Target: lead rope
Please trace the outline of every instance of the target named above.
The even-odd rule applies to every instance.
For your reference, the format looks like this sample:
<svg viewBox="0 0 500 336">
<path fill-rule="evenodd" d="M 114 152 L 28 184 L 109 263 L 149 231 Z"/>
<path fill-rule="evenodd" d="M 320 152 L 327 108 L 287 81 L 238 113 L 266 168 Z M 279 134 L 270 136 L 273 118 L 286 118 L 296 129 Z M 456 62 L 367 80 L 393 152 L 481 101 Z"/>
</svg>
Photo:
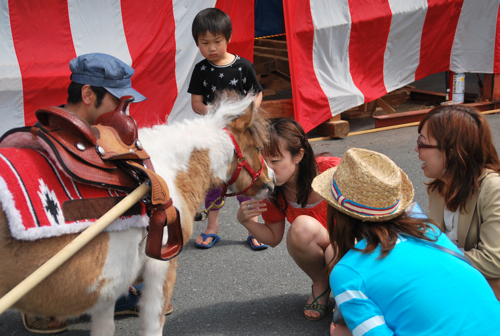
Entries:
<svg viewBox="0 0 500 336">
<path fill-rule="evenodd" d="M 223 207 L 225 203 L 225 197 L 221 196 L 220 197 L 213 201 L 208 208 L 205 209 L 196 213 L 194 220 L 197 221 L 203 221 L 208 217 L 208 213 L 213 209 L 217 210 Z M 220 201 L 218 200 L 221 200 L 221 204 L 217 205 L 216 202 Z"/>
</svg>

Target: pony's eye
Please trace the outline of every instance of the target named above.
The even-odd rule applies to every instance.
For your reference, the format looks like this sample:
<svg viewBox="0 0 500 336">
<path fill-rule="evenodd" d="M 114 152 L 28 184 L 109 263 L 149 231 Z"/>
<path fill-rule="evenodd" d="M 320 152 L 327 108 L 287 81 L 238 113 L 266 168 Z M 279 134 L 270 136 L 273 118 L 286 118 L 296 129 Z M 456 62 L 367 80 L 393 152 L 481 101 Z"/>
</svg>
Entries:
<svg viewBox="0 0 500 336">
<path fill-rule="evenodd" d="M 257 151 L 260 152 L 261 152 L 262 148 L 261 147 L 257 147 Z"/>
</svg>

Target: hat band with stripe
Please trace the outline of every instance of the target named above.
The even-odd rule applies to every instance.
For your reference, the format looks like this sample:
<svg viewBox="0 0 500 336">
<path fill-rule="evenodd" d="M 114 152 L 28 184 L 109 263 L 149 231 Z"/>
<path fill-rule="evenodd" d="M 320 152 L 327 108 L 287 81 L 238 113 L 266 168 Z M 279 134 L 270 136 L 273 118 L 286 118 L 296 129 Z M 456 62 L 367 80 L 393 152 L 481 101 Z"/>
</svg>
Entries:
<svg viewBox="0 0 500 336">
<path fill-rule="evenodd" d="M 363 205 L 355 202 L 344 197 L 337 186 L 335 182 L 335 174 L 332 179 L 331 190 L 334 198 L 338 203 L 340 205 L 346 209 L 358 214 L 365 216 L 382 216 L 389 215 L 395 212 L 398 208 L 401 198 L 393 205 L 389 207 L 385 208 L 376 208 Z"/>
</svg>

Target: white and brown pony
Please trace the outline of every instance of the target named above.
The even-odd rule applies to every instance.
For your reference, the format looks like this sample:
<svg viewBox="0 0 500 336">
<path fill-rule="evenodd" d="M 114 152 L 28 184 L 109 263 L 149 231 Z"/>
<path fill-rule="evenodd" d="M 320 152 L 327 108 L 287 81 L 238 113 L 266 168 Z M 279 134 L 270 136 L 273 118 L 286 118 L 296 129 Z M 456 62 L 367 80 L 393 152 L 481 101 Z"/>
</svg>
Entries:
<svg viewBox="0 0 500 336">
<path fill-rule="evenodd" d="M 143 335 L 161 335 L 165 319 L 164 314 L 169 303 L 175 281 L 177 263 L 176 258 L 169 261 L 161 261 L 146 257 L 144 250 L 146 229 L 135 228 L 122 231 L 102 232 L 79 252 L 17 302 L 13 308 L 29 314 L 65 318 L 88 314 L 92 316 L 91 335 L 112 335 L 114 331 L 114 306 L 117 299 L 128 292 L 129 286 L 141 275 L 144 282 L 140 303 L 140 320 Z M 151 157 L 155 170 L 168 184 L 171 197 L 180 214 L 185 244 L 191 236 L 194 216 L 209 189 L 222 185 L 229 180 L 238 164 L 234 144 L 225 128 L 232 133 L 245 158 L 255 171 L 264 170 L 246 194 L 262 200 L 274 186 L 274 174 L 263 162 L 260 150 L 267 138 L 266 121 L 253 110 L 252 98 L 237 99 L 224 97 L 206 117 L 170 125 L 161 125 L 139 130 L 139 138 Z M 23 241 L 12 238 L 4 207 L 0 214 L 0 296 L 4 295 L 78 235 L 72 234 L 32 241 Z M 254 180 L 244 168 L 236 181 L 228 188 L 232 192 L 244 191 Z"/>
</svg>

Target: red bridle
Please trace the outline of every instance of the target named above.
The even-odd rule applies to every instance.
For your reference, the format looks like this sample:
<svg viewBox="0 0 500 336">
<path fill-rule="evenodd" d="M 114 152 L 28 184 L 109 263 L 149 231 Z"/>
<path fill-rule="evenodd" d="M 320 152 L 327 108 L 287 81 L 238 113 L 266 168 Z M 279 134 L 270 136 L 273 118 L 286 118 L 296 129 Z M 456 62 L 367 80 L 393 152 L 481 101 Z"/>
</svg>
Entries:
<svg viewBox="0 0 500 336">
<path fill-rule="evenodd" d="M 235 147 L 235 152 L 238 158 L 238 164 L 230 180 L 222 187 L 223 189 L 221 197 L 223 198 L 227 196 L 235 196 L 243 194 L 249 190 L 255 183 L 261 174 L 263 170 L 265 164 L 264 159 L 261 155 L 262 160 L 262 164 L 260 170 L 256 173 L 252 167 L 249 164 L 243 155 L 238 144 L 235 139 L 231 132 L 226 128 L 224 129 L 230 137 Z M 227 194 L 227 190 L 229 186 L 235 182 L 239 176 L 241 172 L 243 167 L 248 171 L 252 178 L 251 184 L 244 190 L 237 193 Z"/>
</svg>

